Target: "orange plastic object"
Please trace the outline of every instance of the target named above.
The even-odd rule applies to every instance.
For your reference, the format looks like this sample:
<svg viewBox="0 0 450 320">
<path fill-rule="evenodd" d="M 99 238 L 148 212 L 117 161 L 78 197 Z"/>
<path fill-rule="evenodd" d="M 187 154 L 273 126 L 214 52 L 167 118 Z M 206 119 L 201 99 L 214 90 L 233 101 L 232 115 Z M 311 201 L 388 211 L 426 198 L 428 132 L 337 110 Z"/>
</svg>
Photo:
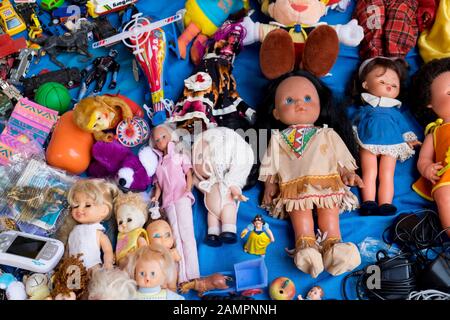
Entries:
<svg viewBox="0 0 450 320">
<path fill-rule="evenodd" d="M 120 94 L 116 94 L 112 95 L 113 94 L 107 94 L 107 95 L 116 97 L 121 99 L 130 106 L 131 109 L 134 116 L 142 118 L 144 118 L 144 112 L 143 110 L 137 103 L 125 96 Z"/>
<path fill-rule="evenodd" d="M 94 141 L 93 135 L 78 128 L 73 121 L 73 111 L 68 111 L 62 115 L 56 125 L 51 139 L 46 152 L 47 163 L 51 166 L 65 170 L 70 173 L 77 175 L 83 173 L 88 168 L 91 158 L 91 151 Z"/>
</svg>

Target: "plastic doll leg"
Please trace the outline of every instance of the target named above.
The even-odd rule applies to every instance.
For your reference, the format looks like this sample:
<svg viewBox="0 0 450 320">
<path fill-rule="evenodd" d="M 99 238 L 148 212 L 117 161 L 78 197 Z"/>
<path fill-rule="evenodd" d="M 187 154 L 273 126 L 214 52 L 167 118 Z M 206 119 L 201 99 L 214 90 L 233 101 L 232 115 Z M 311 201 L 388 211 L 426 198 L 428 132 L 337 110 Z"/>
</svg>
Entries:
<svg viewBox="0 0 450 320">
<path fill-rule="evenodd" d="M 339 210 L 336 206 L 336 208 L 318 208 L 317 210 L 318 220 L 318 224 L 319 228 L 323 233 L 327 232 L 327 238 L 335 238 L 340 239 L 341 237 L 339 222 Z"/>
<path fill-rule="evenodd" d="M 171 204 L 165 209 L 167 217 L 171 226 L 176 247 L 179 253 L 180 253 L 181 259 L 178 264 L 178 282 L 183 282 L 188 280 L 185 274 L 185 258 L 183 252 L 183 245 L 180 233 L 181 229 L 179 223 L 175 205 Z"/>
<path fill-rule="evenodd" d="M 190 53 L 190 57 L 192 61 L 195 65 L 198 65 L 203 57 L 206 50 L 206 44 L 208 40 L 208 37 L 202 34 L 199 34 L 194 41 L 191 48 Z"/>
<path fill-rule="evenodd" d="M 404 0 L 391 0 L 387 6 L 386 11 L 385 35 L 386 53 L 387 56 L 401 57 L 405 57 L 410 50 L 414 47 L 417 41 L 418 35 L 417 13 L 418 7 L 418 0 L 402 1 Z"/>
<path fill-rule="evenodd" d="M 383 155 L 380 159 L 379 172 L 378 202 L 380 205 L 385 204 L 391 204 L 393 199 L 394 193 L 394 177 L 396 164 L 397 160 L 392 157 Z"/>
<path fill-rule="evenodd" d="M 315 279 L 324 269 L 321 254 L 318 249 L 316 242 L 314 231 L 314 223 L 312 214 L 312 210 L 293 210 L 290 214 L 291 223 L 292 223 L 295 235 L 296 242 L 295 243 L 295 249 L 294 262 L 298 269 L 309 274 Z"/>
<path fill-rule="evenodd" d="M 97 82 L 94 91 L 94 93 L 97 93 L 101 91 L 104 85 L 106 80 L 107 74 L 106 72 L 101 72 L 98 76 L 97 78 Z"/>
<path fill-rule="evenodd" d="M 182 282 L 188 280 L 194 279 L 200 277 L 199 269 L 198 256 L 193 223 L 193 218 L 191 201 L 188 197 L 184 197 L 175 202 L 175 208 L 178 222 L 179 232 L 182 244 L 182 254 L 184 258 L 185 265 L 184 268 L 186 280 L 178 280 Z"/>
<path fill-rule="evenodd" d="M 443 229 L 447 229 L 446 232 L 449 237 L 450 237 L 450 186 L 442 186 L 435 191 L 433 195 L 437 205 L 440 219 Z"/>
<path fill-rule="evenodd" d="M 363 202 L 368 201 L 375 201 L 376 195 L 376 183 L 378 171 L 378 161 L 377 156 L 367 150 L 361 148 L 360 151 L 361 166 L 362 174 L 362 178 L 365 187 L 361 189 L 362 197 Z"/>
<path fill-rule="evenodd" d="M 221 204 L 220 193 L 217 185 L 214 185 L 209 193 L 205 193 L 205 205 L 208 211 L 208 224 L 207 237 L 205 243 L 210 246 L 216 247 L 221 245 L 221 241 L 220 241 L 219 237 L 221 230 L 221 222 L 219 218 L 221 210 Z"/>
<path fill-rule="evenodd" d="M 384 0 L 358 0 L 356 3 L 356 7 L 354 12 L 354 16 L 358 21 L 360 26 L 362 26 L 364 30 L 364 38 L 360 45 L 360 55 L 363 60 L 371 57 L 382 56 L 384 55 L 383 48 L 383 37 L 385 18 L 385 9 Z"/>
<path fill-rule="evenodd" d="M 220 235 L 222 242 L 229 243 L 235 243 L 237 240 L 236 229 L 237 211 L 238 209 L 236 203 L 232 202 L 227 204 L 223 207 L 221 215 L 222 227 L 222 231 Z"/>
<path fill-rule="evenodd" d="M 188 44 L 200 33 L 201 29 L 197 27 L 194 23 L 190 23 L 185 29 L 183 33 L 179 36 L 178 40 L 178 44 L 180 56 L 184 59 L 186 58 L 186 53 Z"/>
</svg>

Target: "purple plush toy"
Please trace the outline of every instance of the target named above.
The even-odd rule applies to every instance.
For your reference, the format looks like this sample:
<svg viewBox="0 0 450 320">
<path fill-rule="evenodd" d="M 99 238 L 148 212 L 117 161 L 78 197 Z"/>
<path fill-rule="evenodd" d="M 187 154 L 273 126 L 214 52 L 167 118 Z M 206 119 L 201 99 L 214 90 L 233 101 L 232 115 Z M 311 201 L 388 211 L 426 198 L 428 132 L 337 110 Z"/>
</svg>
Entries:
<svg viewBox="0 0 450 320">
<path fill-rule="evenodd" d="M 116 141 L 109 143 L 101 141 L 97 141 L 93 146 L 92 151 L 93 160 L 89 166 L 88 171 L 89 175 L 96 178 L 111 178 L 115 179 L 120 188 L 124 191 L 145 191 L 152 182 L 152 177 L 155 173 L 158 162 L 157 156 L 150 146 L 145 146 L 135 155 L 132 150 L 122 145 Z"/>
</svg>

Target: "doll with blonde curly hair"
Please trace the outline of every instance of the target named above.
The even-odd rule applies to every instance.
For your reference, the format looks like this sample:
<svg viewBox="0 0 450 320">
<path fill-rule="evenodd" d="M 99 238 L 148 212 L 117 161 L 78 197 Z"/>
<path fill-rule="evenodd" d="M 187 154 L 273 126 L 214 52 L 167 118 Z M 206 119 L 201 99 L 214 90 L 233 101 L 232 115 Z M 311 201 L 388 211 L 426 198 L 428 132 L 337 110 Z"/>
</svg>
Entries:
<svg viewBox="0 0 450 320">
<path fill-rule="evenodd" d="M 136 283 L 125 271 L 115 268 L 108 270 L 109 269 L 99 268 L 101 269 L 94 270 L 91 276 L 88 287 L 88 300 L 133 300 L 136 294 Z"/>
<path fill-rule="evenodd" d="M 69 255 L 83 254 L 81 257 L 86 268 L 89 269 L 102 265 L 101 252 L 103 252 L 103 266 L 106 268 L 112 268 L 114 263 L 114 255 L 111 242 L 105 233 L 105 229 L 101 224 L 102 221 L 109 219 L 112 213 L 114 200 L 118 193 L 118 188 L 113 184 L 101 179 L 78 180 L 71 188 L 68 195 L 68 201 L 70 206 L 72 218 L 78 223 L 72 230 L 69 235 L 68 242 L 68 251 Z"/>
<path fill-rule="evenodd" d="M 122 268 L 127 264 L 127 255 L 137 249 L 137 248 L 148 244 L 148 236 L 146 231 L 143 227 L 148 219 L 147 205 L 141 195 L 136 193 L 120 193 L 114 203 L 114 209 L 119 232 L 118 234 L 115 255 L 116 253 L 116 263 Z"/>
<path fill-rule="evenodd" d="M 179 295 L 176 293 L 167 289 L 162 289 L 161 286 L 172 281 L 173 271 L 175 264 L 171 254 L 165 247 L 155 244 L 139 248 L 136 252 L 129 256 L 129 260 L 126 269 L 129 275 L 134 278 L 137 284 L 137 292 L 135 298 L 138 300 L 184 300 L 184 297 Z"/>
</svg>

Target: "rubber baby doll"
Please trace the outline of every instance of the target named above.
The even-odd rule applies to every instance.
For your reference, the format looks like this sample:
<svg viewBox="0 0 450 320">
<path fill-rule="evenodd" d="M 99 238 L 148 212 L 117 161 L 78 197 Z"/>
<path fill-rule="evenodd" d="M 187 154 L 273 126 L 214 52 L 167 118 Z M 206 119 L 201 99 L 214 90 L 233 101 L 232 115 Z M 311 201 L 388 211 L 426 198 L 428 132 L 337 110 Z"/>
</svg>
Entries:
<svg viewBox="0 0 450 320">
<path fill-rule="evenodd" d="M 179 267 L 178 281 L 183 282 L 199 277 L 199 268 L 196 242 L 194 232 L 192 206 L 194 202 L 194 197 L 191 191 L 193 184 L 193 178 L 191 161 L 187 155 L 177 152 L 174 141 L 175 137 L 170 127 L 166 125 L 159 125 L 152 130 L 150 142 L 158 156 L 159 160 L 155 175 L 156 179 L 155 186 L 155 192 L 151 202 L 157 202 L 161 197 L 162 203 L 161 208 L 165 211 L 173 231 L 176 246 L 181 256 Z"/>
<path fill-rule="evenodd" d="M 73 185 L 69 191 L 67 199 L 71 209 L 71 215 L 78 224 L 72 230 L 69 235 L 68 242 L 68 255 L 75 256 L 82 254 L 81 258 L 85 267 L 89 269 L 102 265 L 101 252 L 103 252 L 103 267 L 109 269 L 113 267 L 114 261 L 114 254 L 111 242 L 104 232 L 105 228 L 101 224 L 102 221 L 109 219 L 112 213 L 114 200 L 118 193 L 118 190 L 116 186 L 101 179 L 88 179 L 84 180 L 79 180 Z"/>
<path fill-rule="evenodd" d="M 315 286 L 311 288 L 308 293 L 306 299 L 303 299 L 302 295 L 298 295 L 297 298 L 299 300 L 322 300 L 324 293 L 323 289 L 319 286 Z"/>
<path fill-rule="evenodd" d="M 184 297 L 174 292 L 167 289 L 162 289 L 161 286 L 166 283 L 171 281 L 172 271 L 175 267 L 175 264 L 169 251 L 160 245 L 152 244 L 152 245 L 139 248 L 135 253 L 131 255 L 127 268 L 128 274 L 135 279 L 137 286 L 136 300 L 185 300 Z"/>
<path fill-rule="evenodd" d="M 429 200 L 436 202 L 441 223 L 448 236 L 450 236 L 450 58 L 443 58 L 445 59 L 434 60 L 422 66 L 417 75 L 415 85 L 417 97 L 417 105 L 422 112 L 431 111 L 438 120 L 428 125 L 425 132 L 426 136 L 420 151 L 417 167 L 422 177 L 413 185 L 413 189 L 420 195 Z"/>
<path fill-rule="evenodd" d="M 115 268 L 109 270 L 102 268 L 94 270 L 89 281 L 88 288 L 88 300 L 133 300 L 136 295 L 136 282 L 132 279 L 130 277 L 126 271 Z"/>
<path fill-rule="evenodd" d="M 262 216 L 258 214 L 254 218 L 251 224 L 248 225 L 241 233 L 241 238 L 243 238 L 250 232 L 249 237 L 244 247 L 244 251 L 251 254 L 260 255 L 265 256 L 267 246 L 271 243 L 275 241 L 273 234 L 269 227 L 269 224 L 265 222 Z"/>
<path fill-rule="evenodd" d="M 195 138 L 192 150 L 193 165 L 195 176 L 195 185 L 204 195 L 204 203 L 208 213 L 207 222 L 208 226 L 206 239 L 205 243 L 210 246 L 217 247 L 225 243 L 237 243 L 237 229 L 236 224 L 239 202 L 249 200 L 242 193 L 242 189 L 246 183 L 254 162 L 254 155 L 252 147 L 236 132 L 223 126 L 204 131 Z"/>
<path fill-rule="evenodd" d="M 166 248 L 170 253 L 176 265 L 173 271 L 173 274 L 171 278 L 173 280 L 165 285 L 171 290 L 176 291 L 178 281 L 178 274 L 179 264 L 182 258 L 176 248 L 172 230 L 168 222 L 162 219 L 158 219 L 149 223 L 146 228 L 147 233 L 149 237 L 149 244 L 155 244 L 160 245 Z"/>
<path fill-rule="evenodd" d="M 362 177 L 365 187 L 361 190 L 362 196 L 361 215 L 392 215 L 398 210 L 392 203 L 394 195 L 394 175 L 397 160 L 404 161 L 413 156 L 415 152 L 414 147 L 420 144 L 416 136 L 408 127 L 407 121 L 400 109 L 402 102 L 396 99 L 400 96 L 407 73 L 406 63 L 401 59 L 391 59 L 383 57 L 378 57 L 364 61 L 359 69 L 356 93 L 360 94 L 361 105 L 353 118 L 354 128 L 360 148 L 360 155 L 362 171 Z M 378 192 L 378 203 L 375 201 Z M 379 182 L 377 189 L 377 178 Z"/>
<path fill-rule="evenodd" d="M 140 194 L 130 192 L 125 194 L 119 193 L 114 202 L 114 209 L 119 232 L 117 238 L 116 250 L 115 251 L 117 264 L 120 268 L 124 268 L 127 262 L 127 255 L 137 249 L 137 248 L 148 244 L 148 238 L 146 230 L 143 227 L 148 219 L 147 205 Z"/>
<path fill-rule="evenodd" d="M 308 72 L 302 70 L 279 77 L 272 85 L 269 92 L 266 114 L 260 115 L 272 121 L 271 127 L 279 129 L 273 131 L 268 147 L 261 163 L 259 180 L 265 183 L 262 205 L 274 216 L 283 217 L 285 212 L 289 213 L 295 236 L 294 262 L 299 269 L 315 278 L 325 269 L 332 275 L 338 275 L 352 270 L 360 264 L 360 255 L 355 243 L 342 243 L 339 222 L 340 211 L 356 209 L 359 201 L 346 185 L 363 187 L 362 179 L 354 172 L 357 168 L 356 162 L 346 145 L 355 144 L 349 120 L 332 103 L 332 92 L 319 80 Z M 313 208 L 317 211 L 318 225 L 323 235 L 317 242 L 314 231 Z"/>
</svg>

